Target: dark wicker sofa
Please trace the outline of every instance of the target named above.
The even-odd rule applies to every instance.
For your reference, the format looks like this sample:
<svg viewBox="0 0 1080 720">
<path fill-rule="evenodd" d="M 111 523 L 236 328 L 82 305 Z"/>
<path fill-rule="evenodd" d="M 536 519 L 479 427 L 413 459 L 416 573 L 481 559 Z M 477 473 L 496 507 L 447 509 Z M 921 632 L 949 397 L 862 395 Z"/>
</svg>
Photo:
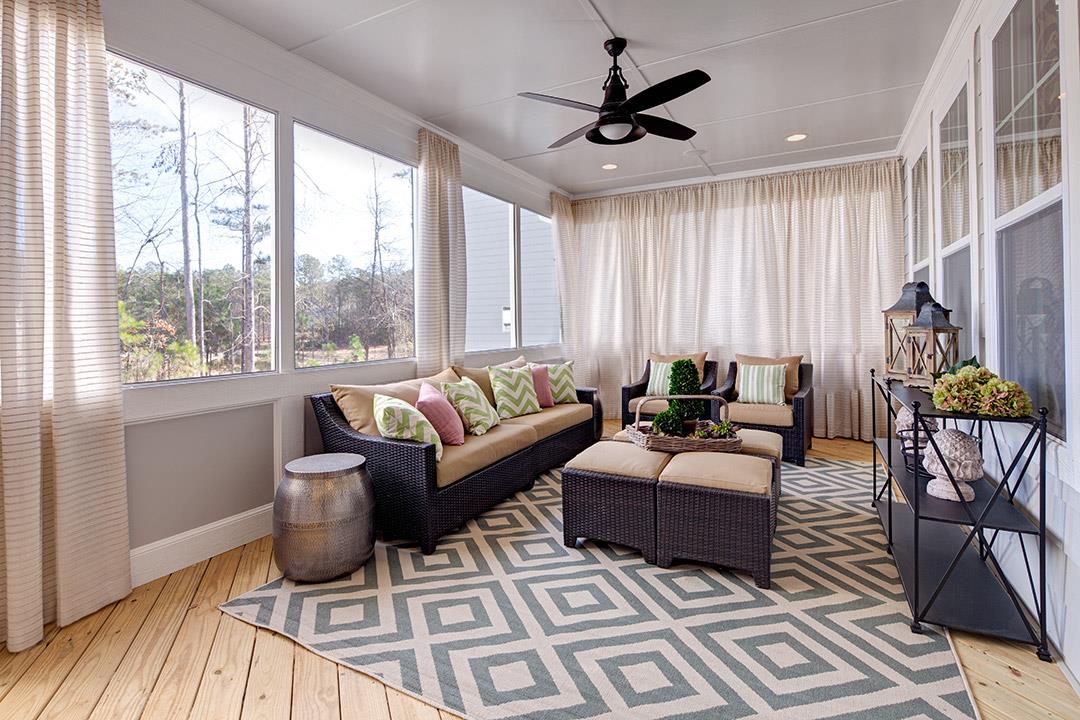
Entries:
<svg viewBox="0 0 1080 720">
<path fill-rule="evenodd" d="M 634 422 L 636 405 L 633 401 L 645 396 L 651 370 L 651 361 L 647 360 L 642 377 L 637 382 L 622 386 L 621 408 L 622 416 L 622 426 L 626 427 Z M 716 387 L 718 371 L 718 362 L 706 360 L 703 367 L 704 375 L 701 386 L 701 394 L 710 394 Z M 642 421 L 651 421 L 656 413 L 646 413 L 643 407 L 641 417 Z M 701 419 L 708 419 L 710 411 L 707 407 Z"/>
<path fill-rule="evenodd" d="M 377 529 L 388 539 L 408 539 L 418 541 L 424 555 L 434 552 L 439 537 L 459 528 L 467 521 L 517 492 L 531 487 L 537 475 L 546 470 L 563 464 L 602 436 L 603 416 L 597 391 L 593 388 L 577 388 L 578 402 L 593 405 L 592 419 L 562 430 L 440 489 L 436 481 L 435 445 L 362 434 L 352 429 L 330 393 L 313 395 L 310 399 L 321 434 L 325 452 L 346 452 L 364 455 L 375 486 L 376 503 L 375 514 Z"/>
<path fill-rule="evenodd" d="M 800 363 L 798 372 L 799 386 L 790 404 L 786 405 L 786 410 L 790 410 L 791 423 L 778 425 L 750 422 L 741 417 L 735 407 L 738 399 L 735 387 L 737 370 L 737 362 L 730 362 L 728 374 L 724 383 L 712 393 L 723 398 L 730 404 L 729 409 L 731 419 L 741 427 L 769 431 L 781 435 L 783 439 L 783 460 L 802 466 L 805 462 L 806 451 L 811 447 L 814 427 L 813 365 L 808 363 Z M 713 420 L 719 422 L 722 404 L 712 403 Z"/>
</svg>

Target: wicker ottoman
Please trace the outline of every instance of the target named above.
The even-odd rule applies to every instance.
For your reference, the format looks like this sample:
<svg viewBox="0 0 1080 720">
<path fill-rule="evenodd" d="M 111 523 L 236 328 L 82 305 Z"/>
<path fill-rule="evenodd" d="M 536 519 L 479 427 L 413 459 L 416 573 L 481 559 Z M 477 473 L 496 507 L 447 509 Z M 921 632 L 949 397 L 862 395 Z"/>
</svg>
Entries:
<svg viewBox="0 0 1080 720">
<path fill-rule="evenodd" d="M 657 479 L 671 457 L 668 453 L 646 451 L 630 443 L 602 441 L 587 448 L 565 465 L 562 475 L 564 542 L 566 546 L 575 547 L 579 538 L 615 543 L 640 550 L 647 563 L 656 563 L 656 495 Z"/>
<path fill-rule="evenodd" d="M 774 458 L 737 453 L 694 453 L 675 454 L 661 471 L 656 489 L 657 545 L 657 564 L 668 568 L 676 558 L 707 563 L 749 572 L 759 588 L 770 588 L 771 548 L 778 502 L 780 462 Z"/>
</svg>

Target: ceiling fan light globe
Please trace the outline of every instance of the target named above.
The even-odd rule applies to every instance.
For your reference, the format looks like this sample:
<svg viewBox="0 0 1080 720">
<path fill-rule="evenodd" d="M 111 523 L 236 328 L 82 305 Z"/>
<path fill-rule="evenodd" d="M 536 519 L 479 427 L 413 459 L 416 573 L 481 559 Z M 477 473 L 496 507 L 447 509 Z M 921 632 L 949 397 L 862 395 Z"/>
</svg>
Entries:
<svg viewBox="0 0 1080 720">
<path fill-rule="evenodd" d="M 602 125 L 598 128 L 600 133 L 608 140 L 620 140 L 624 138 L 632 132 L 634 127 L 631 123 L 621 122 L 615 122 Z"/>
</svg>

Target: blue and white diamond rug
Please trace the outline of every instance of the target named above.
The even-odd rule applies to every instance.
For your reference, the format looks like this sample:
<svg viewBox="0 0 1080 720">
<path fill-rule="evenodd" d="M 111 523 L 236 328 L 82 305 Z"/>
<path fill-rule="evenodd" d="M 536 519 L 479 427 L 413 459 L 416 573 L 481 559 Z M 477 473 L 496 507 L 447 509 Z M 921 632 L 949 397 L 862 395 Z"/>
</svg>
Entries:
<svg viewBox="0 0 1080 720">
<path fill-rule="evenodd" d="M 426 557 L 411 545 L 378 544 L 373 559 L 354 575 L 318 585 L 278 580 L 226 603 L 221 609 L 235 617 L 285 635 L 332 660 L 368 674 L 429 703 L 473 719 L 602 720 L 707 719 L 762 717 L 781 719 L 956 719 L 976 716 L 947 637 L 940 632 L 910 633 L 908 610 L 877 519 L 869 507 L 869 468 L 862 463 L 809 459 L 805 468 L 783 466 L 784 493 L 774 545 L 772 590 L 758 590 L 749 576 L 690 563 L 663 569 L 644 563 L 639 554 L 626 548 L 589 543 L 577 550 L 562 545 L 560 474 L 544 473 L 530 492 L 520 493 L 440 542 L 436 553 Z"/>
</svg>

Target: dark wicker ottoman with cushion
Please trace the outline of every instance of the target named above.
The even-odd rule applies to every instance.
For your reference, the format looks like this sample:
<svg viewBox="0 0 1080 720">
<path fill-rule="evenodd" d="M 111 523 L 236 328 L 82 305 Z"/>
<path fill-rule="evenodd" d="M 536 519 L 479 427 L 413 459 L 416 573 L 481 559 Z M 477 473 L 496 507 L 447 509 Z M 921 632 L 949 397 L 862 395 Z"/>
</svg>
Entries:
<svg viewBox="0 0 1080 720">
<path fill-rule="evenodd" d="M 694 453 L 678 453 L 662 468 L 656 488 L 657 564 L 668 568 L 676 558 L 712 564 L 749 572 L 759 588 L 770 588 L 771 548 L 775 527 L 780 484 L 779 478 L 780 464 L 775 458 L 738 453 Z"/>
<path fill-rule="evenodd" d="M 672 456 L 666 453 L 647 451 L 629 443 L 602 441 L 582 451 L 565 466 L 562 475 L 564 542 L 566 546 L 574 547 L 579 538 L 615 543 L 640 550 L 646 562 L 656 563 L 656 496 L 657 478 Z"/>
</svg>

